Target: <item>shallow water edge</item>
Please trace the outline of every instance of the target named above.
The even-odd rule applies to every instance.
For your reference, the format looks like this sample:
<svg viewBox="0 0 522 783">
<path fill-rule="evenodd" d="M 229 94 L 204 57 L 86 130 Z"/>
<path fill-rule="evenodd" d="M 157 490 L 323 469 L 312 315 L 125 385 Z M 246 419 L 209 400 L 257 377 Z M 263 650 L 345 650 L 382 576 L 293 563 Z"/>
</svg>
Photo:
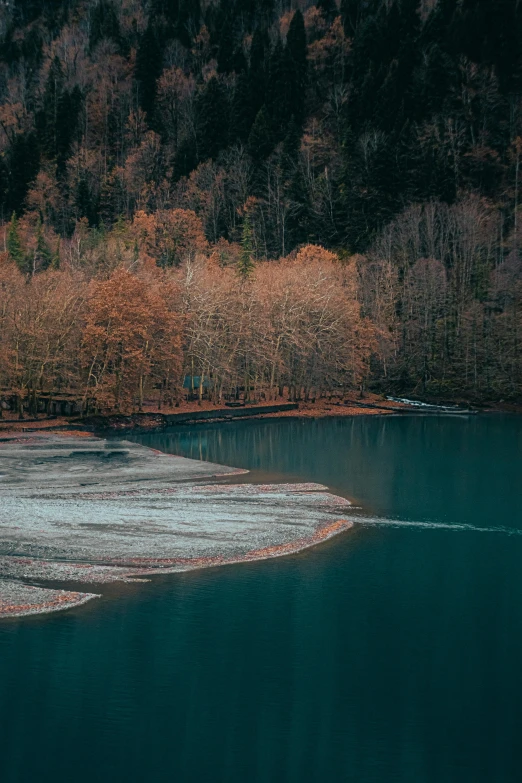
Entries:
<svg viewBox="0 0 522 783">
<path fill-rule="evenodd" d="M 78 438 L 62 435 L 25 434 L 0 440 L 0 462 L 2 509 L 0 520 L 0 617 L 27 616 L 79 606 L 98 594 L 40 587 L 40 583 L 59 582 L 103 583 L 134 580 L 160 573 L 164 574 L 283 556 L 311 547 L 349 528 L 352 523 L 344 517 L 349 501 L 331 494 L 325 486 L 316 483 L 246 484 L 215 483 L 248 472 L 204 461 L 178 457 L 125 441 L 108 441 L 88 436 Z"/>
</svg>

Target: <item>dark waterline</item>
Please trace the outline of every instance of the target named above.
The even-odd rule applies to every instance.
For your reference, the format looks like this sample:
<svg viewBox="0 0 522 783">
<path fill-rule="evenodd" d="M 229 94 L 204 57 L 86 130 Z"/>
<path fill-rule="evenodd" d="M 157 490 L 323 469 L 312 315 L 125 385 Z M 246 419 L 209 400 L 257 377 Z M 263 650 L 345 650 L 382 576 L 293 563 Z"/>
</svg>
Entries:
<svg viewBox="0 0 522 783">
<path fill-rule="evenodd" d="M 430 417 L 260 421 L 195 427 L 135 438 L 158 449 L 252 469 L 253 475 L 321 482 L 355 499 L 374 526 L 357 525 L 356 530 L 297 556 L 164 578 L 64 615 L 0 623 L 0 782 L 8 783 L 180 781 L 184 783 L 302 783 L 349 781 L 355 783 L 519 783 L 522 763 L 522 534 L 522 418 L 501 416 L 464 418 Z M 394 526 L 409 521 L 421 526 Z"/>
</svg>

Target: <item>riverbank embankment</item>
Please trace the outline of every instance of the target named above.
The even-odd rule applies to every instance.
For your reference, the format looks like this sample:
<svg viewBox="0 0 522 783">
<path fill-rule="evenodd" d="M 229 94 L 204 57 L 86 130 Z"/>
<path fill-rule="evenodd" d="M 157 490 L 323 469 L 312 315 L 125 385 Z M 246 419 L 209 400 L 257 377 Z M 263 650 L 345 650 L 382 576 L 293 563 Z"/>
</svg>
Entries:
<svg viewBox="0 0 522 783">
<path fill-rule="evenodd" d="M 159 411 L 152 405 L 145 404 L 142 412 L 118 413 L 111 412 L 84 417 L 78 416 L 56 416 L 48 417 L 41 415 L 19 419 L 15 414 L 4 411 L 0 419 L 0 436 L 15 432 L 44 431 L 85 431 L 93 433 L 114 432 L 123 433 L 135 431 L 161 431 L 178 425 L 236 421 L 242 419 L 275 418 L 318 418 L 408 414 L 415 415 L 467 415 L 479 413 L 522 413 L 522 405 L 500 401 L 471 405 L 465 400 L 450 401 L 438 399 L 423 403 L 399 398 L 390 398 L 367 391 L 362 397 L 354 394 L 306 401 L 291 402 L 281 398 L 275 401 L 266 401 L 230 406 L 205 400 L 197 401 L 184 401 L 173 407 L 164 407 Z"/>
<path fill-rule="evenodd" d="M 130 413 L 106 413 L 97 415 L 47 418 L 43 416 L 20 420 L 10 413 L 0 419 L 0 434 L 12 432 L 81 430 L 93 433 L 116 432 L 121 434 L 134 431 L 160 431 L 180 425 L 235 421 L 243 419 L 274 418 L 316 418 L 411 414 L 416 415 L 438 414 L 465 415 L 477 413 L 479 409 L 471 409 L 464 404 L 418 404 L 410 401 L 388 398 L 368 392 L 362 397 L 358 395 L 324 398 L 316 400 L 292 402 L 282 400 L 251 403 L 224 407 L 206 400 L 189 402 L 185 401 L 174 407 L 164 407 L 161 411 L 145 405 L 143 411 Z M 481 409 L 485 412 L 504 411 L 504 407 L 494 406 Z"/>
<path fill-rule="evenodd" d="M 5 414 L 0 420 L 0 434 L 4 433 L 30 431 L 62 431 L 70 428 L 99 433 L 106 431 L 128 432 L 134 430 L 160 430 L 181 424 L 194 424 L 212 421 L 223 422 L 243 419 L 297 417 L 302 418 L 319 418 L 337 416 L 388 415 L 409 407 L 401 403 L 390 402 L 377 395 L 369 394 L 364 399 L 348 398 L 337 398 L 295 402 L 281 401 L 264 401 L 232 407 L 212 403 L 208 400 L 185 402 L 175 407 L 163 408 L 161 412 L 151 406 L 144 406 L 144 411 L 131 413 L 109 413 L 85 417 L 34 417 L 20 420 L 12 414 Z"/>
</svg>

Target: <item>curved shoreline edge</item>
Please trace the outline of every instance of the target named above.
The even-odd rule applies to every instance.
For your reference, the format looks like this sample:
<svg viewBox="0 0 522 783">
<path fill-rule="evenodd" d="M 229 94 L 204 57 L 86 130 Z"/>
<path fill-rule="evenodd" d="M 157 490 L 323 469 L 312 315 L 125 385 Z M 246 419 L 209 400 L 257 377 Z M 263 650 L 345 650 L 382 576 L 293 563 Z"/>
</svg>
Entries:
<svg viewBox="0 0 522 783">
<path fill-rule="evenodd" d="M 15 438 L 0 439 L 0 618 L 29 616 L 73 608 L 100 596 L 96 593 L 46 588 L 45 583 L 97 583 L 147 581 L 147 577 L 286 556 L 311 548 L 354 526 L 343 514 L 350 501 L 332 494 L 320 484 L 222 484 L 215 481 L 249 471 L 178 457 L 124 441 L 117 443 L 98 438 L 28 433 Z"/>
<path fill-rule="evenodd" d="M 80 606 L 95 598 L 101 597 L 97 594 L 53 589 L 21 584 L 16 582 L 0 581 L 0 618 L 12 618 L 39 615 L 60 611 Z"/>
<path fill-rule="evenodd" d="M 316 535 L 284 544 L 271 546 L 249 552 L 244 555 L 227 558 L 223 557 L 199 558 L 192 560 L 179 560 L 170 562 L 165 566 L 159 559 L 154 567 L 125 568 L 125 572 L 99 582 L 103 583 L 126 582 L 131 583 L 150 580 L 141 578 L 162 575 L 171 575 L 210 568 L 245 563 L 251 563 L 296 554 L 319 545 L 336 536 L 354 527 L 354 522 L 347 520 L 339 520 L 316 531 Z M 0 581 L 0 619 L 35 616 L 79 607 L 93 599 L 102 597 L 101 594 L 49 589 L 16 582 Z M 4 592 L 7 585 L 19 595 L 15 603 L 10 603 Z M 28 603 L 18 603 L 23 598 L 22 591 Z M 86 571 L 85 582 L 90 581 Z M 34 596 L 38 601 L 29 601 Z"/>
</svg>

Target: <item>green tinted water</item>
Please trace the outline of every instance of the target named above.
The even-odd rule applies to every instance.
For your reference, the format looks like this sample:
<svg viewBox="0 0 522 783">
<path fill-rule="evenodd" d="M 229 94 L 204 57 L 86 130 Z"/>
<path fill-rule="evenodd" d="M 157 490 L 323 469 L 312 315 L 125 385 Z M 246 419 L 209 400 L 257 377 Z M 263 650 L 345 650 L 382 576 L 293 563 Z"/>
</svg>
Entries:
<svg viewBox="0 0 522 783">
<path fill-rule="evenodd" d="M 163 578 L 66 614 L 0 623 L 0 780 L 4 783 L 178 781 L 190 783 L 308 783 L 338 781 L 366 783 L 519 783 L 522 772 L 522 418 L 362 418 L 319 421 L 279 420 L 203 426 L 138 439 L 162 450 L 262 471 L 263 477 L 320 481 L 357 500 L 364 524 L 316 549 L 293 557 Z"/>
</svg>

